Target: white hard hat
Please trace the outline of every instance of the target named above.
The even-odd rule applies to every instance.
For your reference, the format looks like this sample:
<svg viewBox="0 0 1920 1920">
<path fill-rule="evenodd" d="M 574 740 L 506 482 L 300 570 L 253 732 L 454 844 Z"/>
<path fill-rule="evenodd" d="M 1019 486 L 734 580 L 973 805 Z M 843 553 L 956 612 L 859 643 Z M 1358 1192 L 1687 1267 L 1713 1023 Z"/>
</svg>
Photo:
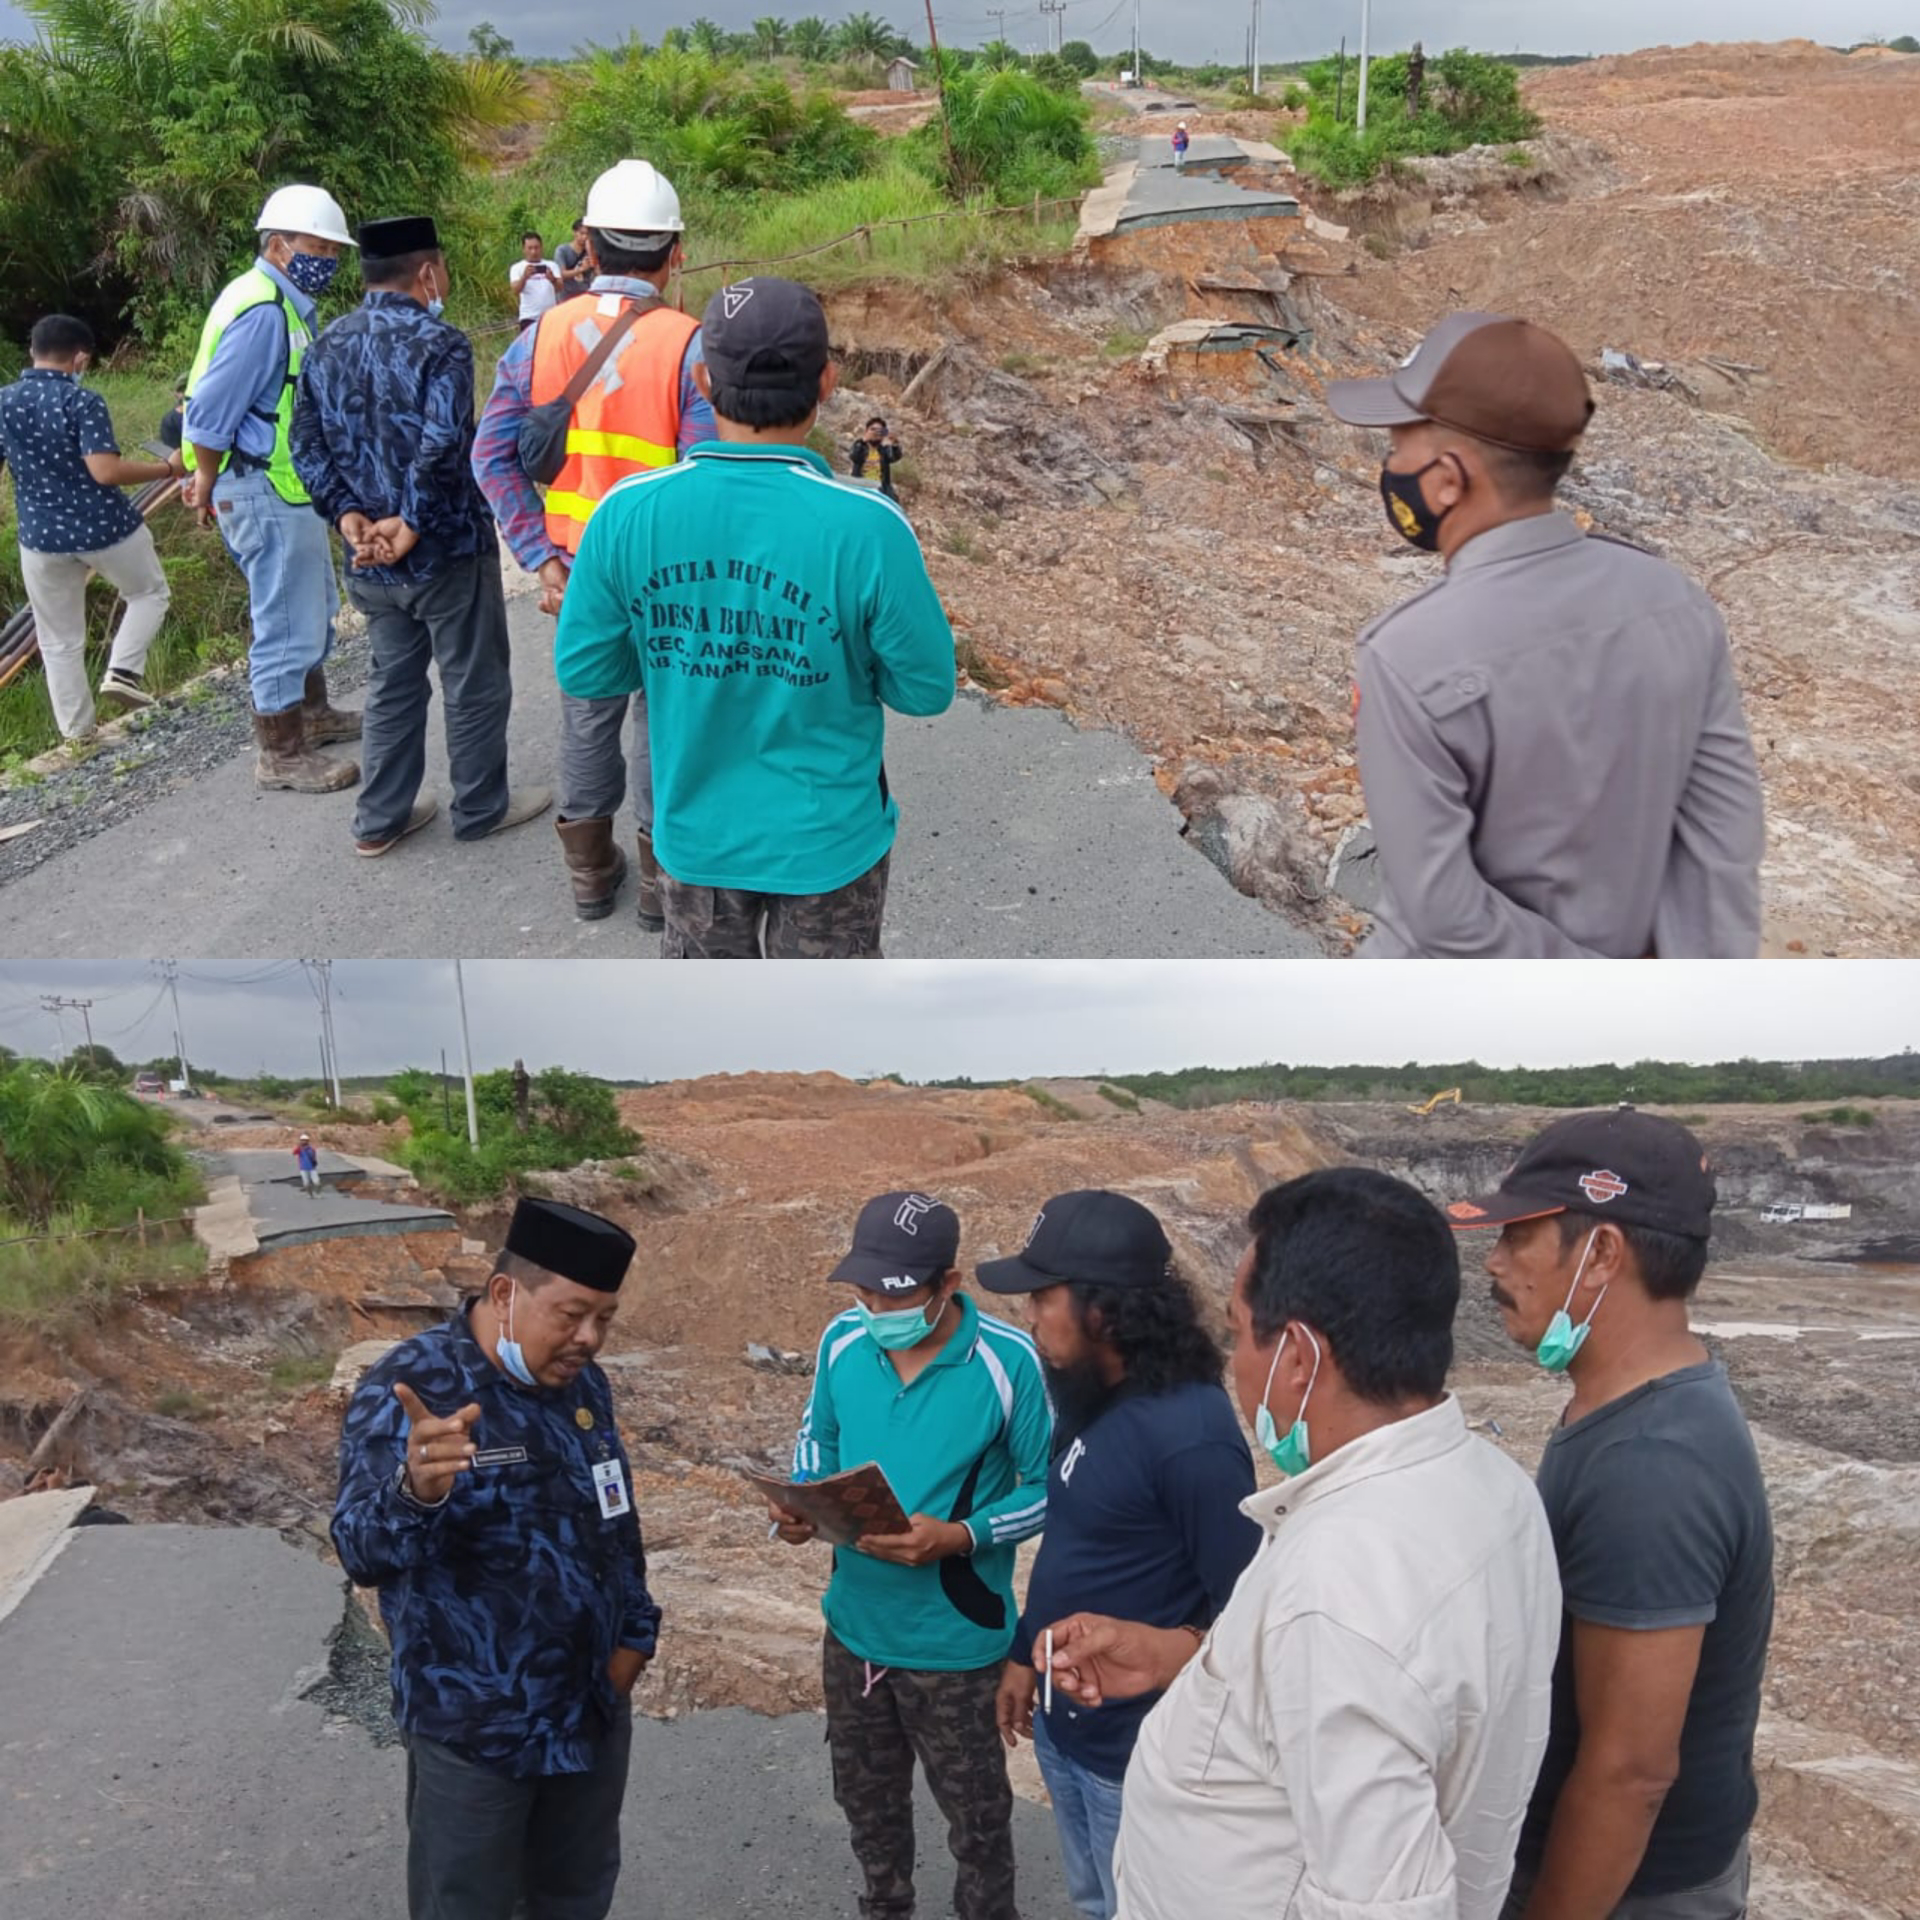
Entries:
<svg viewBox="0 0 1920 1920">
<path fill-rule="evenodd" d="M 591 229 L 635 235 L 677 233 L 685 230 L 676 189 L 648 161 L 627 158 L 596 178 L 586 198 L 585 223 Z"/>
<path fill-rule="evenodd" d="M 256 223 L 256 231 L 302 234 L 350 246 L 358 245 L 347 229 L 344 212 L 334 198 L 323 189 L 307 185 L 290 185 L 277 190 L 269 196 Z"/>
</svg>

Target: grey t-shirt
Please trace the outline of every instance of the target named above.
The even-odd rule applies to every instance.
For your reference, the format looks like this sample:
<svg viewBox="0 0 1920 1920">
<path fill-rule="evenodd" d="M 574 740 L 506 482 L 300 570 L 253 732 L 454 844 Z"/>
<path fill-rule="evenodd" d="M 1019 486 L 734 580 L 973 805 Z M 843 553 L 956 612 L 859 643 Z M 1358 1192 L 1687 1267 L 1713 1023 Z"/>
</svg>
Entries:
<svg viewBox="0 0 1920 1920">
<path fill-rule="evenodd" d="M 1629 1894 L 1664 1894 L 1708 1883 L 1728 1866 L 1758 1807 L 1751 1754 L 1773 1611 L 1773 1537 L 1766 1493 L 1753 1441 L 1723 1366 L 1709 1361 L 1665 1375 L 1555 1433 L 1537 1475 L 1557 1549 L 1567 1617 L 1555 1671 L 1550 1738 L 1518 1850 L 1522 1870 L 1538 1871 L 1556 1801 L 1574 1761 L 1580 1733 L 1572 1664 L 1572 1622 L 1648 1631 L 1705 1623 L 1703 1647 L 1682 1733 L 1679 1774 L 1659 1813 Z"/>
</svg>

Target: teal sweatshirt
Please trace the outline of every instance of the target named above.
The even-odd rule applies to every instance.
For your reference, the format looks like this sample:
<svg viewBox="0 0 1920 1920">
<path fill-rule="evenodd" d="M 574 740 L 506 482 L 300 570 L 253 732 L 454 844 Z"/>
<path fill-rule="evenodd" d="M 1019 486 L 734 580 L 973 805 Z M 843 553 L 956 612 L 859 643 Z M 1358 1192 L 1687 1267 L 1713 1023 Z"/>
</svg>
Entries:
<svg viewBox="0 0 1920 1920">
<path fill-rule="evenodd" d="M 792 895 L 830 892 L 861 877 L 891 850 L 899 816 L 884 773 L 884 708 L 928 717 L 952 703 L 957 679 L 952 635 L 911 527 L 893 500 L 835 478 L 826 461 L 805 448 L 714 443 L 696 446 L 680 464 L 621 482 L 593 513 L 575 559 L 558 624 L 555 665 L 562 692 L 582 699 L 644 693 L 653 764 L 656 853 L 665 870 L 687 885 Z"/>
<path fill-rule="evenodd" d="M 829 1629 L 851 1652 L 878 1665 L 912 1671 L 960 1671 L 984 1666 L 1007 1656 L 1017 1622 L 1012 1583 L 1017 1542 L 1044 1529 L 1052 1430 L 1051 1410 L 1037 1353 L 1028 1335 L 978 1310 L 963 1294 L 960 1325 L 935 1359 L 908 1386 L 851 1309 L 830 1322 L 820 1344 L 812 1395 L 794 1450 L 794 1478 L 816 1479 L 878 1461 L 908 1513 L 966 1522 L 975 1543 L 973 1553 L 913 1569 L 848 1549 L 837 1549 L 823 1608 Z"/>
</svg>

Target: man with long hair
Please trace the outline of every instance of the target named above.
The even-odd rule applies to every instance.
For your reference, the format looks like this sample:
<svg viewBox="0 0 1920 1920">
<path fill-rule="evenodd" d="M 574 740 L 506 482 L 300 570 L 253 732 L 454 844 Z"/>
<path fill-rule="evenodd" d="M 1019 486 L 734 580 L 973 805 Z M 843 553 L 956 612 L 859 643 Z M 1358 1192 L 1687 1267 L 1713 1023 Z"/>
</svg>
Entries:
<svg viewBox="0 0 1920 1920">
<path fill-rule="evenodd" d="M 1139 1728 L 1158 1698 L 1152 1693 L 1089 1710 L 1061 1695 L 1036 1714 L 1039 1630 L 1083 1607 L 1096 1606 L 1200 1638 L 1218 1614 L 1260 1541 L 1260 1529 L 1239 1508 L 1256 1486 L 1249 1451 L 1222 1383 L 1223 1355 L 1175 1265 L 1166 1233 L 1150 1209 L 1119 1193 L 1082 1190 L 1047 1201 L 1020 1256 L 981 1265 L 977 1278 L 989 1291 L 1030 1296 L 1030 1320 L 1056 1411 L 1055 1456 L 1049 1479 L 1047 1525 L 996 1704 L 1002 1738 L 1011 1749 L 1022 1734 L 1032 1739 L 1053 1803 L 1070 1897 L 1090 1920 L 1111 1920 L 1117 1906 L 1112 1857 L 1120 1819 L 1121 1785 Z"/>
</svg>

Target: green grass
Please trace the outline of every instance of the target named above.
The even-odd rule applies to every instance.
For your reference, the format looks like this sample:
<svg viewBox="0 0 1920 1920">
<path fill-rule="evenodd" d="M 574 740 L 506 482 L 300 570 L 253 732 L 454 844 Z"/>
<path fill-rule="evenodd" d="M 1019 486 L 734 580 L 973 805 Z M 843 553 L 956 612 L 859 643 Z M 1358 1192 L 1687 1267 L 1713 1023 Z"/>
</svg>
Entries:
<svg viewBox="0 0 1920 1920">
<path fill-rule="evenodd" d="M 1122 328 L 1114 331 L 1108 335 L 1103 343 L 1102 351 L 1108 357 L 1117 359 L 1136 355 L 1143 351 L 1149 343 L 1148 336 L 1136 330 Z"/>
<path fill-rule="evenodd" d="M 333 1358 L 323 1355 L 289 1354 L 276 1360 L 270 1370 L 270 1381 L 275 1388 L 287 1391 L 301 1391 L 331 1380 L 335 1363 Z"/>
<path fill-rule="evenodd" d="M 216 1409 L 199 1395 L 189 1390 L 173 1389 L 162 1393 L 153 1404 L 154 1411 L 161 1416 L 197 1422 L 211 1418 Z"/>
<path fill-rule="evenodd" d="M 1140 1103 L 1136 1096 L 1126 1090 L 1103 1084 L 1098 1089 L 1100 1096 L 1109 1102 L 1125 1111 L 1136 1114 L 1140 1112 Z"/>
<path fill-rule="evenodd" d="M 1803 1113 L 1800 1117 L 1803 1124 L 1843 1127 L 1869 1127 L 1876 1124 L 1876 1116 L 1870 1109 L 1841 1105 L 1828 1109 Z"/>
<path fill-rule="evenodd" d="M 184 509 L 168 506 L 150 522 L 173 594 L 167 620 L 148 659 L 147 680 L 155 689 L 171 688 L 211 665 L 244 659 L 247 641 L 245 585 L 216 534 L 200 532 Z M 131 458 L 146 458 L 140 443 L 155 436 L 161 419 L 173 402 L 172 380 L 181 368 L 139 366 L 90 374 L 87 381 L 107 402 L 123 452 Z M 0 773 L 11 756 L 27 759 L 58 743 L 43 676 L 36 664 L 0 691 Z M 24 604 L 11 485 L 0 487 L 0 605 L 10 611 Z M 96 684 L 103 667 L 118 596 L 98 579 L 88 591 L 90 675 Z"/>
<path fill-rule="evenodd" d="M 140 1288 L 188 1285 L 205 1274 L 205 1249 L 192 1239 L 153 1241 L 144 1250 L 134 1234 L 88 1239 L 38 1240 L 19 1245 L 0 1245 L 0 1330 L 57 1335 L 104 1312 L 118 1296 Z M 78 1212 L 55 1219 L 53 1232 L 82 1232 L 92 1225 L 93 1215 Z M 0 1216 L 0 1240 L 11 1240 L 27 1232 L 24 1224 Z"/>
<path fill-rule="evenodd" d="M 1029 1083 L 1020 1088 L 1049 1118 L 1071 1120 L 1078 1117 L 1073 1108 L 1043 1088 Z"/>
</svg>

